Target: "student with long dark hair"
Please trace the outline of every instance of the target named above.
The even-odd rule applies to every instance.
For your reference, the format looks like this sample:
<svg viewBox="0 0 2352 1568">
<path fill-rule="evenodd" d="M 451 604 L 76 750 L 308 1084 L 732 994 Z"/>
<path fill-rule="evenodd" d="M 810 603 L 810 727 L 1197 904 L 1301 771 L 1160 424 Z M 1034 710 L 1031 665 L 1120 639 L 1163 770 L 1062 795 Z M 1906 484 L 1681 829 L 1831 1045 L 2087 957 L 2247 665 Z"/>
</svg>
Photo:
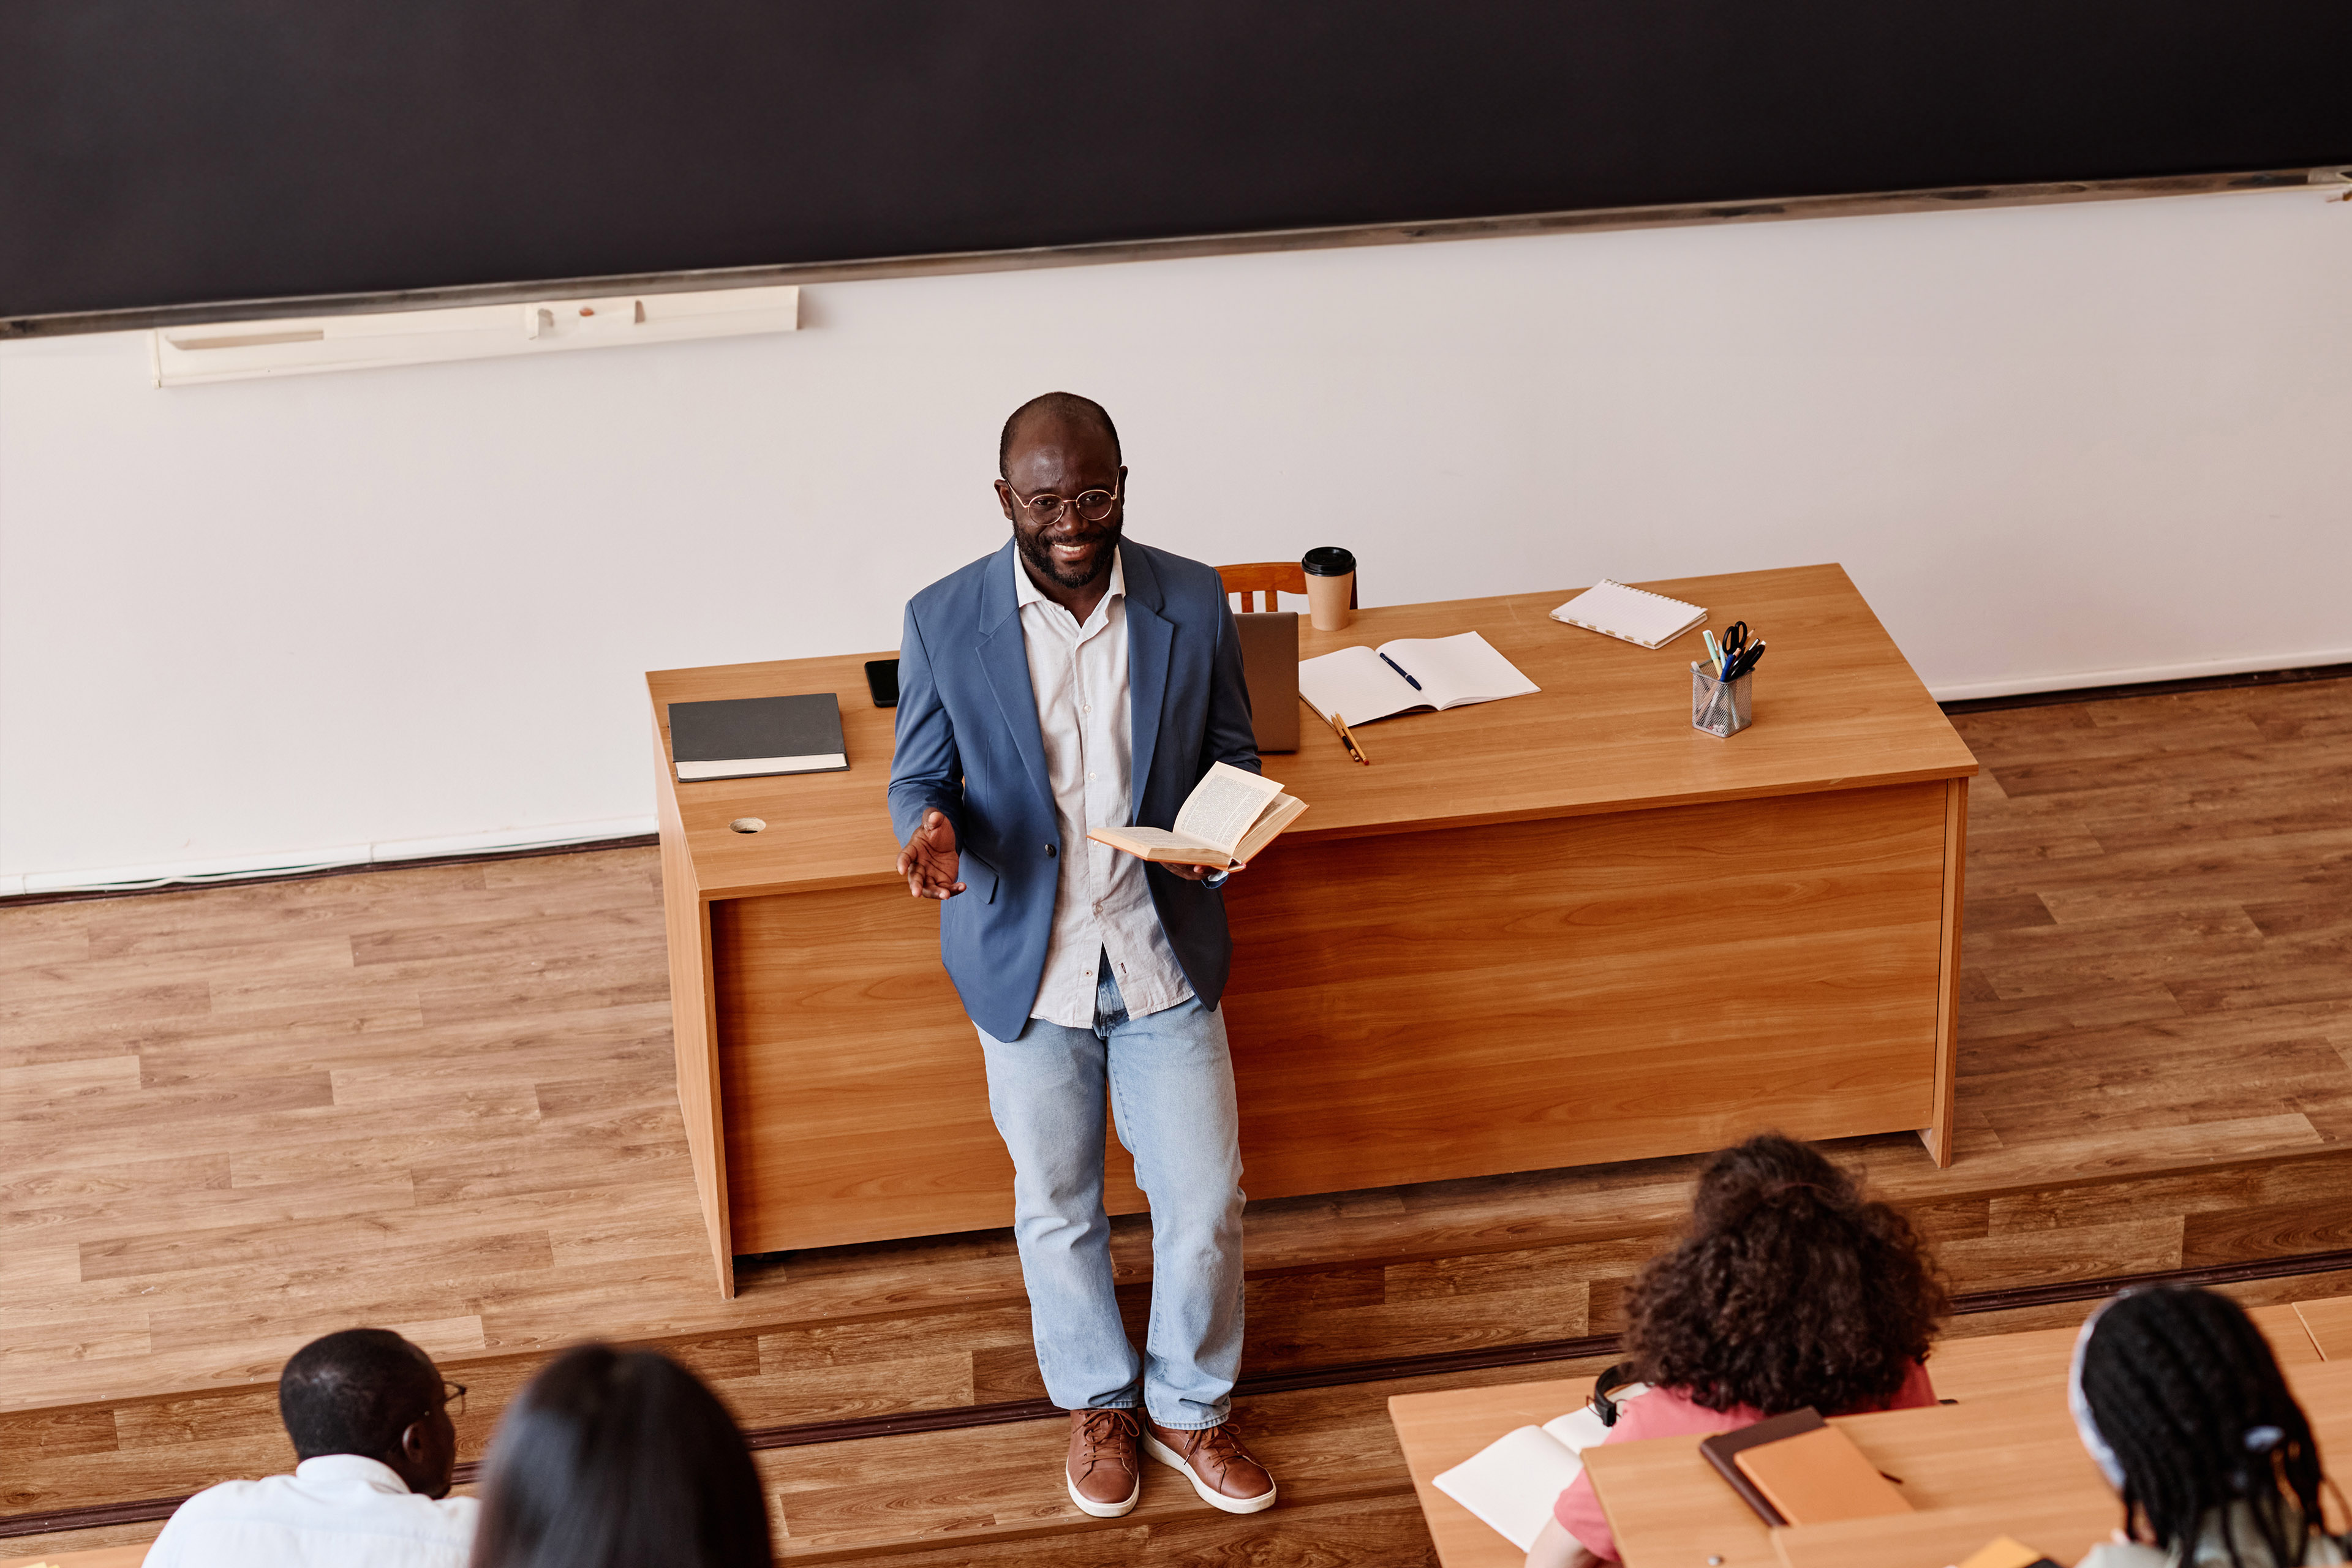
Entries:
<svg viewBox="0 0 2352 1568">
<path fill-rule="evenodd" d="M 2347 1563 L 2346 1542 L 2326 1532 L 2320 1501 L 2325 1477 L 2307 1420 L 2287 1386 L 2266 1339 L 2236 1302 L 2212 1292 L 2186 1287 L 2158 1287 L 2115 1297 L 2092 1316 L 2077 1342 L 2068 1394 L 2085 1446 L 2122 1500 L 2126 1542 L 2095 1547 L 2081 1568 L 2284 1568 Z"/>
<path fill-rule="evenodd" d="M 764 1491 L 740 1434 L 725 1406 L 697 1377 L 663 1355 L 591 1343 L 566 1352 L 533 1378 L 503 1416 L 488 1451 L 472 1568 L 773 1568 Z"/>
<path fill-rule="evenodd" d="M 1628 1293 L 1625 1373 L 1652 1386 L 1623 1405 L 1606 1441 L 1727 1431 L 1810 1405 L 1827 1415 L 1933 1405 L 1936 1397 L 1923 1363 L 1948 1299 L 1933 1265 L 1908 1221 L 1887 1205 L 1864 1200 L 1853 1179 L 1806 1143 L 1766 1133 L 1717 1155 L 1701 1174 L 1690 1228 L 1675 1247 L 1646 1266 Z M 1562 1494 L 1527 1560 L 1528 1568 L 1570 1568 L 1615 1558 L 1615 1543 L 1588 1478 L 1581 1477 Z"/>
</svg>

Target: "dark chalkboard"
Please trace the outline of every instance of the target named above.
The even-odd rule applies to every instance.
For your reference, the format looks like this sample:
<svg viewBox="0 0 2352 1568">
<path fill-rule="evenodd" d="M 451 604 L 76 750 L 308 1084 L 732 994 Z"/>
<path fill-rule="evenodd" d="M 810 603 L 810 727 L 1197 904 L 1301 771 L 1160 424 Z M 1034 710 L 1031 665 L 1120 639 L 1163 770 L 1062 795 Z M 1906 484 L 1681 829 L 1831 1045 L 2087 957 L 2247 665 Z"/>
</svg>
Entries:
<svg viewBox="0 0 2352 1568">
<path fill-rule="evenodd" d="M 7 0 L 0 5 L 0 318 L 270 297 L 362 292 L 1655 204 L 2266 169 L 2352 161 L 2352 89 L 2345 86 L 2341 5 L 2274 0 L 1642 0 L 1349 5 L 1157 0 Z"/>
</svg>

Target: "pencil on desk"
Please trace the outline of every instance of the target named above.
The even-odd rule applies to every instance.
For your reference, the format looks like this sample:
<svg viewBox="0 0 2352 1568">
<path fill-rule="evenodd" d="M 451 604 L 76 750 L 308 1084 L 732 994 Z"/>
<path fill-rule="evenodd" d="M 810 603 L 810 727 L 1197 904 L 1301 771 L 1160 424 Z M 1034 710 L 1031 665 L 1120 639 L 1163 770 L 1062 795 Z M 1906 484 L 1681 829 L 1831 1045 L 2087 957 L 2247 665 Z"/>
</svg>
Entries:
<svg viewBox="0 0 2352 1568">
<path fill-rule="evenodd" d="M 1335 710 L 1331 716 L 1333 726 L 1355 762 L 1369 766 L 1369 758 L 1354 737 L 1346 723 L 1343 716 Z"/>
<path fill-rule="evenodd" d="M 1338 712 L 1334 711 L 1324 715 L 1328 726 L 1341 742 L 1352 760 L 1360 760 L 1351 739 L 1341 727 Z"/>
<path fill-rule="evenodd" d="M 1362 762 L 1364 754 L 1355 748 L 1355 736 L 1350 736 L 1339 714 L 1339 710 L 1335 709 L 1324 715 L 1324 723 L 1331 727 L 1331 733 L 1339 737 L 1339 742 L 1348 748 L 1348 762 Z"/>
</svg>

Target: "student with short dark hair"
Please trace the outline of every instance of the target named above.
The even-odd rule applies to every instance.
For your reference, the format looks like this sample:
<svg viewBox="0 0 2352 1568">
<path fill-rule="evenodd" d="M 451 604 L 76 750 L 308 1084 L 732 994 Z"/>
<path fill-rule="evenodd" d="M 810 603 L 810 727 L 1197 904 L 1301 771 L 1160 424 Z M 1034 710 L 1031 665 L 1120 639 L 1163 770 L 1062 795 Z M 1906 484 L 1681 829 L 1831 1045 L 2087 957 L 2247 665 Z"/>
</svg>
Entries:
<svg viewBox="0 0 2352 1568">
<path fill-rule="evenodd" d="M 1676 1246 L 1644 1267 L 1627 1295 L 1626 1371 L 1650 1390 L 1625 1402 L 1605 1441 L 1728 1431 L 1807 1406 L 1832 1415 L 1933 1405 L 1937 1400 L 1923 1363 L 1948 1300 L 1932 1261 L 1908 1222 L 1890 1205 L 1864 1199 L 1854 1181 L 1811 1147 L 1779 1134 L 1764 1134 L 1717 1155 L 1701 1174 L 1689 1230 Z M 1581 1476 L 1563 1494 L 1527 1559 L 1528 1568 L 1570 1568 L 1615 1559 L 1615 1544 L 1589 1479 Z"/>
<path fill-rule="evenodd" d="M 462 1568 L 470 1546 L 478 1506 L 472 1499 L 448 1497 L 457 1458 L 451 1404 L 462 1405 L 464 1388 L 445 1383 L 429 1355 L 396 1333 L 382 1329 L 352 1329 L 327 1335 L 300 1349 L 285 1365 L 279 1382 L 279 1411 L 299 1461 L 293 1474 L 221 1483 L 190 1499 L 173 1515 L 146 1558 L 147 1568 Z"/>
<path fill-rule="evenodd" d="M 2084 1445 L 2122 1500 L 2125 1540 L 2094 1548 L 2080 1568 L 2284 1568 L 2347 1563 L 2346 1542 L 2326 1531 L 2320 1495 L 2325 1479 L 2308 1421 L 2286 1384 L 2266 1339 L 2236 1302 L 2209 1290 L 2159 1286 L 2114 1297 L 2093 1314 L 2077 1341 L 2068 1394 Z"/>
<path fill-rule="evenodd" d="M 471 1560 L 475 1568 L 773 1568 L 764 1492 L 744 1440 L 724 1405 L 693 1374 L 657 1352 L 589 1343 L 565 1352 L 537 1374 L 509 1407 L 490 1445 L 482 1485 L 483 1512 Z"/>
</svg>

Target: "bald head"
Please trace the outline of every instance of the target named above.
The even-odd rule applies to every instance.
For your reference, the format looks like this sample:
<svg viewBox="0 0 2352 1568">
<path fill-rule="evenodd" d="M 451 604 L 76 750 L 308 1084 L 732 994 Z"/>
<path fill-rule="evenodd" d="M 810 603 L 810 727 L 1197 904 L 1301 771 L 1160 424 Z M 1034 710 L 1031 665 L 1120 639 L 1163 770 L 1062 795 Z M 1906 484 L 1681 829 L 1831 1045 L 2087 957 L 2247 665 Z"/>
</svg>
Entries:
<svg viewBox="0 0 2352 1568">
<path fill-rule="evenodd" d="M 1067 392 L 1049 392 L 1023 404 L 1007 418 L 1000 437 L 1000 478 L 1009 478 L 1012 454 L 1017 443 L 1033 429 L 1098 436 L 1107 438 L 1114 467 L 1121 458 L 1118 432 L 1108 412 L 1093 400 Z"/>
<path fill-rule="evenodd" d="M 445 1406 L 443 1379 L 427 1353 L 390 1330 L 354 1329 L 330 1334 L 303 1346 L 285 1365 L 278 1386 L 281 1416 L 299 1459 L 345 1453 L 376 1459 L 393 1468 L 414 1490 L 436 1498 L 446 1493 L 455 1456 L 454 1430 Z"/>
<path fill-rule="evenodd" d="M 1126 480 L 1116 428 L 1100 405 L 1070 393 L 1051 393 L 1023 405 L 1005 423 L 1000 444 L 1000 478 L 994 486 L 1024 569 L 1040 591 L 1070 611 L 1082 624 L 1107 590 L 1121 536 Z"/>
</svg>

